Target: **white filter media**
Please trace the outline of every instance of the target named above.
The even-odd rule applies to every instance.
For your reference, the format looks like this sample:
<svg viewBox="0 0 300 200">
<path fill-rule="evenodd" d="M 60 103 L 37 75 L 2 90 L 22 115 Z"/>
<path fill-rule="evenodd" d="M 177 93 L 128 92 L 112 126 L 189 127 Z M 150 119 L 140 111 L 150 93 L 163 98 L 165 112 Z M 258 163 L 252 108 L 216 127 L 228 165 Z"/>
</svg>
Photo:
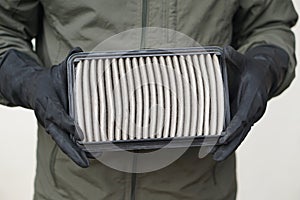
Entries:
<svg viewBox="0 0 300 200">
<path fill-rule="evenodd" d="M 83 59 L 75 63 L 73 91 L 75 117 L 84 134 L 83 142 L 94 142 L 127 140 L 203 136 L 214 135 L 219 136 L 224 128 L 225 116 L 225 107 L 223 79 L 219 55 L 212 53 L 203 54 L 163 55 L 141 56 Z"/>
</svg>

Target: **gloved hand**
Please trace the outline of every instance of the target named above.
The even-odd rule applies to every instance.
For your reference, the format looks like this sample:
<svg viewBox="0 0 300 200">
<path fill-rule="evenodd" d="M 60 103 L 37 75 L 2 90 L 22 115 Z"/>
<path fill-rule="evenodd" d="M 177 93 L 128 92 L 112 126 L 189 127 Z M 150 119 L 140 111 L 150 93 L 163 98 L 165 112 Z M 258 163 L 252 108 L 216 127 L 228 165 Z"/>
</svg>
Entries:
<svg viewBox="0 0 300 200">
<path fill-rule="evenodd" d="M 245 138 L 253 125 L 262 117 L 266 109 L 267 101 L 274 96 L 274 94 L 282 83 L 286 73 L 289 61 L 289 58 L 286 52 L 278 47 L 269 45 L 263 45 L 251 49 L 244 55 L 239 53 L 230 46 L 225 47 L 224 51 L 229 75 L 229 88 L 232 119 L 225 131 L 225 136 L 219 139 L 219 141 L 222 145 L 216 148 L 213 157 L 215 161 L 221 161 L 225 159 L 235 151 Z"/>
<path fill-rule="evenodd" d="M 5 53 L 0 62 L 0 92 L 3 97 L 10 102 L 11 105 L 20 106 L 34 110 L 36 116 L 39 122 L 51 136 L 64 153 L 68 155 L 75 163 L 82 167 L 89 167 L 89 162 L 86 155 L 73 141 L 70 136 L 71 133 L 76 139 L 80 139 L 79 129 L 72 118 L 67 114 L 68 108 L 67 81 L 67 58 L 74 53 L 83 51 L 79 48 L 74 48 L 63 62 L 50 68 L 42 67 L 37 64 L 32 58 L 27 55 L 16 50 L 10 50 Z"/>
</svg>

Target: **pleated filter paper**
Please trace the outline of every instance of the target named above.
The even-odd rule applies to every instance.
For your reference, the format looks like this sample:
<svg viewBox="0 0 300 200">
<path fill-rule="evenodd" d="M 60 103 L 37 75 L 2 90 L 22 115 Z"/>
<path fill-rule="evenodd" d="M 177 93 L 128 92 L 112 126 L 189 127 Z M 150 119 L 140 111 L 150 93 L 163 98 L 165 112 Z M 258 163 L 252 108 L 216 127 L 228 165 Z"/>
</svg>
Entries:
<svg viewBox="0 0 300 200">
<path fill-rule="evenodd" d="M 75 119 L 82 131 L 83 140 L 78 143 L 86 146 L 93 145 L 94 150 L 104 150 L 115 149 L 113 145 L 107 144 L 117 144 L 127 150 L 159 148 L 173 140 L 177 140 L 175 147 L 185 146 L 185 138 L 193 138 L 194 142 L 188 144 L 194 146 L 216 144 L 228 122 L 230 117 L 227 83 L 227 76 L 222 49 L 217 47 L 200 47 L 198 48 L 174 49 L 144 50 L 134 51 L 79 53 L 71 57 L 68 64 L 69 93 L 70 115 Z"/>
</svg>

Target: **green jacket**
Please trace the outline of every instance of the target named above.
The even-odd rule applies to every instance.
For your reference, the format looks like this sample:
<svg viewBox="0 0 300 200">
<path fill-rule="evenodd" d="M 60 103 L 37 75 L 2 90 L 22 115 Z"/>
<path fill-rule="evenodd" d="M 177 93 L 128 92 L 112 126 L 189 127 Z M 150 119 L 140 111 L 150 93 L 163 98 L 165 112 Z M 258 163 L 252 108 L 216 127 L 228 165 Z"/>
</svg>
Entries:
<svg viewBox="0 0 300 200">
<path fill-rule="evenodd" d="M 290 56 L 290 65 L 285 81 L 279 90 L 278 94 L 288 87 L 294 76 L 296 61 L 294 52 L 295 38 L 290 28 L 296 24 L 297 16 L 291 0 L 150 0 L 83 0 L 0 0 L 0 56 L 11 47 L 27 53 L 36 59 L 45 66 L 49 67 L 60 62 L 71 48 L 78 46 L 82 47 L 85 51 L 91 51 L 97 44 L 114 35 L 126 30 L 143 27 L 160 27 L 175 30 L 183 33 L 192 38 L 202 45 L 210 45 L 223 46 L 230 43 L 242 53 L 255 45 L 266 44 L 276 45 L 284 49 Z M 63 154 L 40 125 L 38 131 L 37 166 L 35 185 L 35 200 L 56 200 L 107 199 L 120 200 L 161 199 L 165 200 L 182 199 L 212 200 L 217 199 L 235 199 L 236 190 L 235 159 L 234 155 L 222 163 L 215 163 L 210 156 L 198 160 L 198 149 L 194 148 L 189 149 L 182 157 L 172 164 L 160 170 L 148 173 L 138 174 L 133 174 L 116 171 L 94 160 L 91 161 L 91 166 L 87 169 L 82 169 L 78 167 Z M 135 38 L 136 47 L 148 47 L 147 31 L 142 31 L 140 36 Z M 32 51 L 31 38 L 37 38 L 36 50 Z M 1 103 L 6 104 L 5 100 L 1 98 Z M 119 40 L 120 44 L 126 42 Z"/>
</svg>

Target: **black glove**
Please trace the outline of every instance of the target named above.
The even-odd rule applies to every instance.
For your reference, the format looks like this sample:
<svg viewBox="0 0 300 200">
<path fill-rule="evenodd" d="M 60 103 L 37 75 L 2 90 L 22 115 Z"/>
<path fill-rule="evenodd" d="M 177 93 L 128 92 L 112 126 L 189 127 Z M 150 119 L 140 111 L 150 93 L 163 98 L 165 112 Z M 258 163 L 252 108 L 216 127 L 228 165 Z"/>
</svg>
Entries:
<svg viewBox="0 0 300 200">
<path fill-rule="evenodd" d="M 225 159 L 235 151 L 245 138 L 253 125 L 256 122 L 262 117 L 266 109 L 267 101 L 274 96 L 274 94 L 283 82 L 289 63 L 289 58 L 286 52 L 279 47 L 268 45 L 263 45 L 251 49 L 244 55 L 239 53 L 231 47 L 229 46 L 224 49 L 225 56 L 228 69 L 229 81 L 229 87 L 231 111 L 233 117 L 229 125 L 225 131 L 225 136 L 219 139 L 219 141 L 222 145 L 216 148 L 213 157 L 215 161 L 221 161 Z"/>
<path fill-rule="evenodd" d="M 65 153 L 77 164 L 82 167 L 89 167 L 89 162 L 86 155 L 73 141 L 70 136 L 71 135 L 77 139 L 81 139 L 79 130 L 73 119 L 67 114 L 68 110 L 67 75 L 67 58 L 74 53 L 83 51 L 79 48 L 74 48 L 62 63 L 49 68 L 39 66 L 32 58 L 27 55 L 16 50 L 10 50 L 5 53 L 0 62 L 0 94 L 14 106 L 20 106 L 34 110 L 36 116 L 39 122 L 51 136 L 56 143 L 61 149 Z"/>
</svg>

